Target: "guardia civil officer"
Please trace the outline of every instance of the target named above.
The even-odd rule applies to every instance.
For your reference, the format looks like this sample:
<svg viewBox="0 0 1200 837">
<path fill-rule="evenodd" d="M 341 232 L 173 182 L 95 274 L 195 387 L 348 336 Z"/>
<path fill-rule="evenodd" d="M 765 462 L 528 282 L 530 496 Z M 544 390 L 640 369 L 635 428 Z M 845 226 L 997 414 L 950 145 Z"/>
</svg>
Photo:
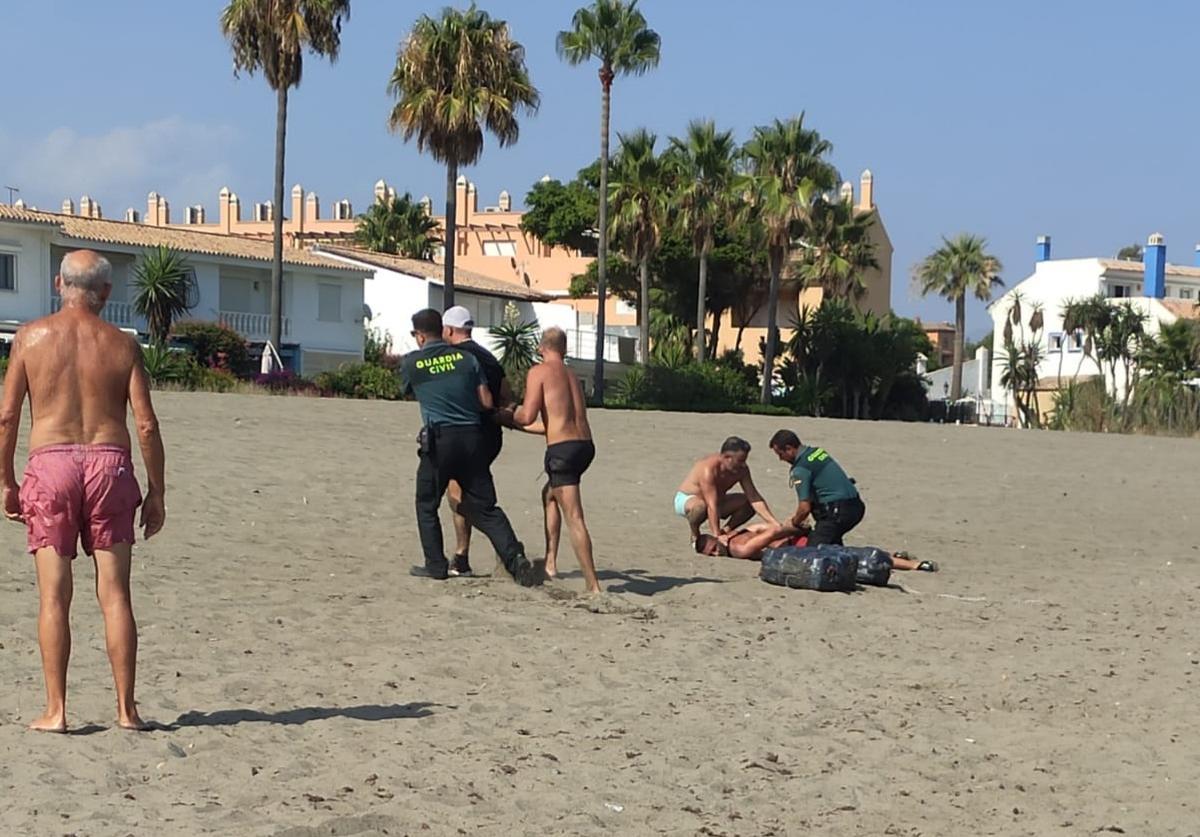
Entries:
<svg viewBox="0 0 1200 837">
<path fill-rule="evenodd" d="M 529 561 L 504 512 L 498 507 L 481 415 L 495 408 L 482 369 L 472 354 L 443 341 L 443 317 L 435 310 L 425 309 L 412 316 L 414 338 L 420 348 L 404 357 L 403 370 L 406 392 L 414 394 L 420 404 L 423 425 L 419 438 L 419 464 L 416 480 L 416 514 L 425 565 L 412 567 L 412 575 L 441 580 L 448 578 L 449 563 L 446 558 L 438 510 L 449 481 L 455 480 L 463 490 L 462 508 L 469 521 L 488 538 L 510 575 L 524 587 L 542 583 L 543 569 Z"/>
<path fill-rule="evenodd" d="M 797 494 L 797 509 L 790 522 L 793 527 L 802 526 L 811 513 L 814 523 L 806 545 L 843 544 L 843 536 L 861 522 L 865 514 L 865 506 L 853 481 L 825 449 L 809 445 L 803 446 L 798 436 L 790 430 L 780 430 L 770 439 L 770 446 L 779 459 L 790 464 L 790 482 Z"/>
</svg>

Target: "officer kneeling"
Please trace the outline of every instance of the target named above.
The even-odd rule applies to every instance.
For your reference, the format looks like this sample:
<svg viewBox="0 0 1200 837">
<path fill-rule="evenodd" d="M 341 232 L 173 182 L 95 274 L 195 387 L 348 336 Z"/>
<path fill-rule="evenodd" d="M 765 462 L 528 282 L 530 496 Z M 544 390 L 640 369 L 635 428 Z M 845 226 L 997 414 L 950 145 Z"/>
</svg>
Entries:
<svg viewBox="0 0 1200 837">
<path fill-rule="evenodd" d="M 430 308 L 413 315 L 414 336 L 420 348 L 405 357 L 403 367 L 406 393 L 414 393 L 421 407 L 423 427 L 419 436 L 419 465 L 416 480 L 416 515 L 425 564 L 411 568 L 413 575 L 441 580 L 448 578 L 449 565 L 445 555 L 439 508 L 449 481 L 454 480 L 463 488 L 462 510 L 469 521 L 488 538 L 513 579 L 525 587 L 542 583 L 544 571 L 527 559 L 506 515 L 498 506 L 480 415 L 495 408 L 481 367 L 470 353 L 444 342 L 442 316 Z"/>
</svg>

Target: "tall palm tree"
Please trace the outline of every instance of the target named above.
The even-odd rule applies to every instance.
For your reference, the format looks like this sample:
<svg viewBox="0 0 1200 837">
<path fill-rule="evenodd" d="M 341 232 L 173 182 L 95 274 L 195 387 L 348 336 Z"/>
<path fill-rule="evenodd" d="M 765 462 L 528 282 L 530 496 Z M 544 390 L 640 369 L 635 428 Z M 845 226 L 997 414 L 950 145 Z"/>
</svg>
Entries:
<svg viewBox="0 0 1200 837">
<path fill-rule="evenodd" d="M 135 265 L 132 285 L 134 310 L 147 321 L 147 329 L 151 342 L 158 345 L 164 344 L 169 336 L 173 322 L 196 305 L 196 291 L 192 271 L 183 255 L 165 246 L 157 246 L 146 249 Z"/>
<path fill-rule="evenodd" d="M 578 9 L 572 18 L 572 29 L 559 32 L 556 43 L 559 56 L 575 66 L 597 58 L 600 62 L 599 77 L 602 89 L 598 231 L 598 281 L 597 346 L 594 377 L 594 397 L 602 404 L 604 389 L 604 364 L 603 359 L 607 276 L 609 128 L 612 83 L 617 75 L 643 74 L 658 64 L 660 56 L 660 36 L 648 27 L 645 18 L 637 8 L 637 0 L 596 0 L 591 6 Z"/>
<path fill-rule="evenodd" d="M 730 219 L 740 202 L 735 192 L 740 182 L 736 166 L 737 148 L 732 131 L 718 131 L 712 120 L 697 120 L 690 123 L 684 138 L 671 138 L 671 160 L 677 170 L 677 189 L 674 199 L 678 224 L 690 237 L 699 265 L 695 347 L 697 360 L 705 360 L 705 327 L 709 258 L 714 246 L 714 231 L 719 224 Z"/>
<path fill-rule="evenodd" d="M 817 201 L 810 216 L 802 225 L 800 246 L 795 265 L 796 273 L 806 286 L 822 288 L 826 297 L 844 299 L 856 304 L 865 293 L 866 288 L 863 278 L 866 271 L 879 268 L 875 245 L 871 238 L 871 232 L 876 219 L 875 211 L 861 212 L 857 210 L 846 200 L 830 201 L 822 199 Z"/>
<path fill-rule="evenodd" d="M 613 208 L 612 236 L 620 242 L 626 257 L 637 265 L 639 270 L 639 306 L 640 360 L 644 363 L 649 357 L 649 286 L 650 262 L 660 246 L 662 232 L 669 216 L 670 202 L 669 174 L 663 157 L 655 153 L 656 136 L 642 128 L 630 134 L 619 136 L 620 148 L 614 160 L 614 178 L 610 185 L 609 200 Z"/>
<path fill-rule="evenodd" d="M 950 398 L 954 401 L 961 397 L 962 370 L 965 327 L 965 301 L 969 294 L 984 302 L 991 298 L 994 289 L 1004 284 L 999 277 L 1002 266 L 999 260 L 986 252 L 987 242 L 985 238 L 970 234 L 960 234 L 951 239 L 943 237 L 941 246 L 922 261 L 913 271 L 923 295 L 936 293 L 955 304 L 955 330 Z"/>
<path fill-rule="evenodd" d="M 406 193 L 402 196 L 378 200 L 364 213 L 358 216 L 355 232 L 355 240 L 359 245 L 376 252 L 400 255 L 409 258 L 427 260 L 432 258 L 435 244 L 438 239 L 438 223 L 432 219 L 422 203 L 413 201 L 411 194 Z"/>
<path fill-rule="evenodd" d="M 810 217 L 815 196 L 834 187 L 838 179 L 836 169 L 824 159 L 833 147 L 814 130 L 803 127 L 804 113 L 787 120 L 775 120 L 772 125 L 756 127 L 744 150 L 752 177 L 752 196 L 762 229 L 767 251 L 770 280 L 768 295 L 768 326 L 764 359 L 761 399 L 764 404 L 770 403 L 778 335 L 778 304 L 782 271 L 801 223 Z"/>
<path fill-rule="evenodd" d="M 273 250 L 269 339 L 278 350 L 281 344 L 282 322 L 284 168 L 289 89 L 301 84 L 304 50 L 335 62 L 339 53 L 342 22 L 350 15 L 349 0 L 230 0 L 220 16 L 221 33 L 229 40 L 233 56 L 235 76 L 240 70 L 250 74 L 261 71 L 268 84 L 276 92 L 276 122 Z"/>
<path fill-rule="evenodd" d="M 491 133 L 502 147 L 515 143 L 519 137 L 518 114 L 536 112 L 540 103 L 539 93 L 531 82 L 525 62 L 525 48 L 512 37 L 507 21 L 494 19 L 473 4 L 466 11 L 446 8 L 438 19 L 423 14 L 400 47 L 388 90 L 397 100 L 389 116 L 389 127 L 410 142 L 415 136 L 418 149 L 446 166 L 446 196 L 444 275 L 444 304 L 448 307 L 454 304 L 454 274 L 457 215 L 456 187 L 460 167 L 475 164 L 483 152 L 485 132 Z"/>
</svg>

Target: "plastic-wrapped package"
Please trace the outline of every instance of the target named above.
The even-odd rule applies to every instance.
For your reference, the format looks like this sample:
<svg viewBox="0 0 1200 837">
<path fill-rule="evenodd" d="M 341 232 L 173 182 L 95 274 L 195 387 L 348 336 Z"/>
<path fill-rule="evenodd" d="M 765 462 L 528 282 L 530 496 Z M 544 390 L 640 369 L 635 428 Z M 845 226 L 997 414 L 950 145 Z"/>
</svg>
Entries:
<svg viewBox="0 0 1200 837">
<path fill-rule="evenodd" d="M 759 576 L 769 583 L 796 589 L 808 589 L 820 591 L 848 591 L 856 589 L 857 559 L 846 552 L 835 549 L 789 546 L 764 549 Z"/>
</svg>

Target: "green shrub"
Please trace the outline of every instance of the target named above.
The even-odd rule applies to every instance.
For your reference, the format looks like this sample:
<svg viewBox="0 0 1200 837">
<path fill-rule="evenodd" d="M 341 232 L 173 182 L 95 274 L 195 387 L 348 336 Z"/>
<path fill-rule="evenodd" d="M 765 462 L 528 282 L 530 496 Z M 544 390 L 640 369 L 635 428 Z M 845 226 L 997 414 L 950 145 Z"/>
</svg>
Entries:
<svg viewBox="0 0 1200 837">
<path fill-rule="evenodd" d="M 0 382 L 2 382 L 7 372 L 8 365 L 9 361 L 7 356 L 0 356 Z"/>
<path fill-rule="evenodd" d="M 243 377 L 251 372 L 248 347 L 242 336 L 235 331 L 220 323 L 196 321 L 189 321 L 176 324 L 172 333 L 175 340 L 187 347 L 201 366 L 225 369 Z"/>
<path fill-rule="evenodd" d="M 649 406 L 666 410 L 718 411 L 736 411 L 744 409 L 755 402 L 757 394 L 754 387 L 739 370 L 712 363 L 689 363 L 674 367 L 657 366 L 633 367 L 616 387 L 617 403 L 624 406 Z"/>
<path fill-rule="evenodd" d="M 238 388 L 241 383 L 240 379 L 229 370 L 216 368 L 206 368 L 197 366 L 190 382 L 191 388 L 197 391 L 210 392 L 229 392 Z"/>
<path fill-rule="evenodd" d="M 142 348 L 143 364 L 152 385 L 159 386 L 170 384 L 187 386 L 191 384 L 200 369 L 189 354 L 183 350 L 170 348 L 162 345 L 152 344 Z"/>
<path fill-rule="evenodd" d="M 377 364 L 368 363 L 345 364 L 337 369 L 318 374 L 315 378 L 315 384 L 322 393 L 327 395 L 365 399 L 396 400 L 400 398 L 402 389 L 400 377 L 391 369 Z"/>
</svg>

